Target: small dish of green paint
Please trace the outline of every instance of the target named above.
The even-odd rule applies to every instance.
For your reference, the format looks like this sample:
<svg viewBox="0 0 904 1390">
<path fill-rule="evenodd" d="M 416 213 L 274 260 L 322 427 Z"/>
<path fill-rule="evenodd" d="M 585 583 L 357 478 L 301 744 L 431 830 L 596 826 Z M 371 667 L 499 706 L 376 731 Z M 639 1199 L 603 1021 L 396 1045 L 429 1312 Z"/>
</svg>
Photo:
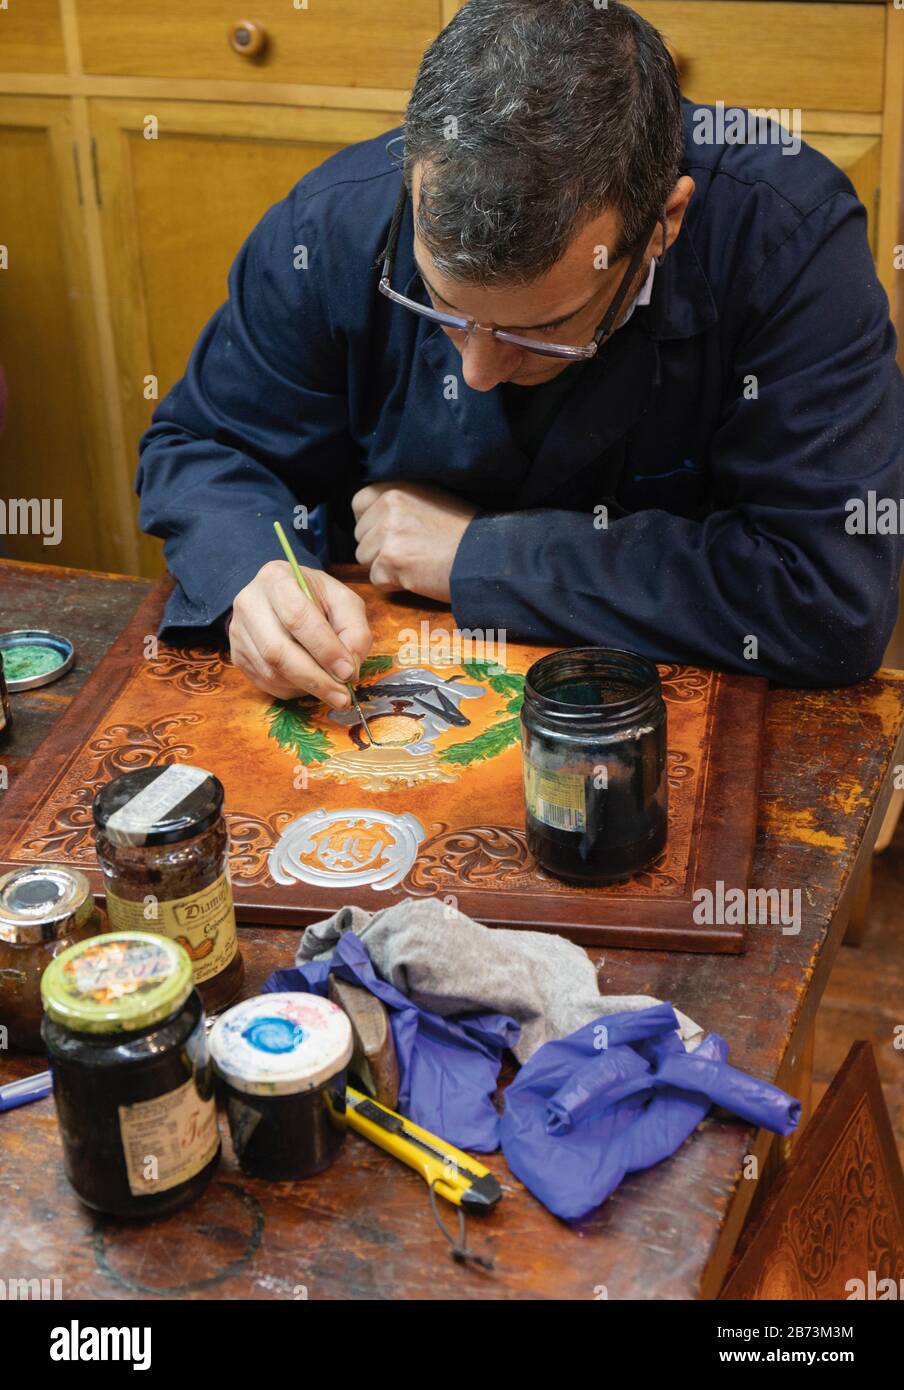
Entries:
<svg viewBox="0 0 904 1390">
<path fill-rule="evenodd" d="M 0 633 L 0 649 L 7 688 L 11 693 L 45 685 L 58 679 L 71 668 L 76 653 L 70 640 L 46 630 L 34 629 L 19 629 Z"/>
</svg>

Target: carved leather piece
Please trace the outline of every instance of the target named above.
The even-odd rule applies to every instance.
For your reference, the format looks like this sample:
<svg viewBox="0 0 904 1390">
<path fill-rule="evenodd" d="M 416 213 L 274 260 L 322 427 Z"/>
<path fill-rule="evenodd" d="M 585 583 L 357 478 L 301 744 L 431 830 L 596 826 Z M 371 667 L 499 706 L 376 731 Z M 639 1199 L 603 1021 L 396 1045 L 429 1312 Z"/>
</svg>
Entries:
<svg viewBox="0 0 904 1390">
<path fill-rule="evenodd" d="M 893 1279 L 900 1290 L 904 1274 L 904 1181 L 871 1045 L 858 1041 L 852 1048 L 753 1221 L 742 1235 L 719 1297 L 728 1300 L 844 1300 L 850 1297 L 855 1279 L 867 1287 L 884 1279 Z"/>
<path fill-rule="evenodd" d="M 693 918 L 695 889 L 716 884 L 746 889 L 755 836 L 765 681 L 672 665 L 659 667 L 668 711 L 669 842 L 661 858 L 626 884 L 598 890 L 570 886 L 539 870 L 526 849 L 519 735 L 519 696 L 527 669 L 546 649 L 508 643 L 494 666 L 481 668 L 467 653 L 436 659 L 437 642 L 455 639 L 451 614 L 362 586 L 374 634 L 373 661 L 358 683 L 361 699 L 377 698 L 382 680 L 398 737 L 390 748 L 360 748 L 352 723 L 311 702 L 287 706 L 254 689 L 221 652 L 159 646 L 147 656 L 147 636 L 156 626 L 170 585 L 164 580 L 141 606 L 17 784 L 4 798 L 0 866 L 50 860 L 78 865 L 98 889 L 90 805 L 98 786 L 126 769 L 188 761 L 213 770 L 225 784 L 235 901 L 239 919 L 285 925 L 309 922 L 351 902 L 375 911 L 404 893 L 452 895 L 458 908 L 484 923 L 554 929 L 586 945 L 627 945 L 710 951 L 742 950 L 745 929 L 736 924 L 698 924 Z M 345 887 L 338 872 L 335 890 L 316 881 L 283 888 L 268 873 L 267 857 L 287 824 L 320 807 L 340 817 L 337 834 L 344 845 L 343 808 L 368 808 L 415 817 L 425 831 L 416 857 L 399 888 Z M 416 662 L 467 693 L 444 704 L 433 692 L 397 690 L 404 633 L 421 636 L 425 623 L 430 646 Z M 350 825 L 346 836 L 351 854 L 367 852 Z"/>
</svg>

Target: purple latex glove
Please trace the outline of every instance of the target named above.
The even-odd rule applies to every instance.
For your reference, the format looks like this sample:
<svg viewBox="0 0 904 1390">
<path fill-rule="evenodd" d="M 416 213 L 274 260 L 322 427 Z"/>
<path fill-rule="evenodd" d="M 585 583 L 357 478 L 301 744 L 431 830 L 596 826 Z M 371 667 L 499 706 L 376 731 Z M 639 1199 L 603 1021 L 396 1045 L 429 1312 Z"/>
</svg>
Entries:
<svg viewBox="0 0 904 1390">
<path fill-rule="evenodd" d="M 339 978 L 366 988 L 387 1006 L 400 1070 L 399 1110 L 416 1123 L 462 1149 L 489 1153 L 499 1147 L 499 1116 L 492 1101 L 503 1054 L 517 1040 L 521 1027 L 507 1015 L 484 1013 L 445 1018 L 417 1007 L 410 999 L 377 975 L 364 945 L 352 931 L 343 932 L 331 957 L 273 973 L 263 987 L 264 993 L 297 990 L 326 995 L 329 976 L 334 970 Z"/>
<path fill-rule="evenodd" d="M 728 1045 L 717 1035 L 709 1035 L 691 1055 L 686 1053 L 677 1031 L 677 1020 L 667 1004 L 629 1015 L 604 1016 L 565 1038 L 545 1044 L 529 1059 L 507 1091 L 499 1135 L 510 1168 L 549 1209 L 565 1219 L 577 1219 L 589 1213 L 610 1195 L 627 1173 L 652 1166 L 675 1152 L 716 1102 L 755 1123 L 786 1134 L 797 1125 L 800 1103 L 776 1088 L 727 1065 Z M 632 1041 L 612 1045 L 626 1019 Z M 665 1008 L 672 1014 L 673 1029 L 664 1032 Z M 609 1049 L 599 1050 L 600 1036 L 609 1041 Z"/>
</svg>

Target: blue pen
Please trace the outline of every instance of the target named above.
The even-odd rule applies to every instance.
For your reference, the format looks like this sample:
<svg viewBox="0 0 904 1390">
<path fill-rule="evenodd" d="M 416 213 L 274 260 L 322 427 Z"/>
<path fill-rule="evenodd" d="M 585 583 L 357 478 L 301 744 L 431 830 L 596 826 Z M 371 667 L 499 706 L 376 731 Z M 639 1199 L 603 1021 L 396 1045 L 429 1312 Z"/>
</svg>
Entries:
<svg viewBox="0 0 904 1390">
<path fill-rule="evenodd" d="M 0 1113 L 45 1097 L 50 1094 L 52 1087 L 51 1074 L 48 1070 L 0 1086 Z"/>
</svg>

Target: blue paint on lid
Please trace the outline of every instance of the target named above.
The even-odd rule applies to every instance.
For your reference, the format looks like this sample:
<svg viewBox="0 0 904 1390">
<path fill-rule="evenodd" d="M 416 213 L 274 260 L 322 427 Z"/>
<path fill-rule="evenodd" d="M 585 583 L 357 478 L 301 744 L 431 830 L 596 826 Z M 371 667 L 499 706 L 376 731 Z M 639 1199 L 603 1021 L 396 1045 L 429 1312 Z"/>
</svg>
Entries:
<svg viewBox="0 0 904 1390">
<path fill-rule="evenodd" d="M 302 1045 L 306 1037 L 304 1029 L 289 1019 L 275 1016 L 267 1016 L 254 1019 L 242 1031 L 242 1037 L 253 1047 L 259 1051 L 273 1055 L 292 1052 Z"/>
</svg>

